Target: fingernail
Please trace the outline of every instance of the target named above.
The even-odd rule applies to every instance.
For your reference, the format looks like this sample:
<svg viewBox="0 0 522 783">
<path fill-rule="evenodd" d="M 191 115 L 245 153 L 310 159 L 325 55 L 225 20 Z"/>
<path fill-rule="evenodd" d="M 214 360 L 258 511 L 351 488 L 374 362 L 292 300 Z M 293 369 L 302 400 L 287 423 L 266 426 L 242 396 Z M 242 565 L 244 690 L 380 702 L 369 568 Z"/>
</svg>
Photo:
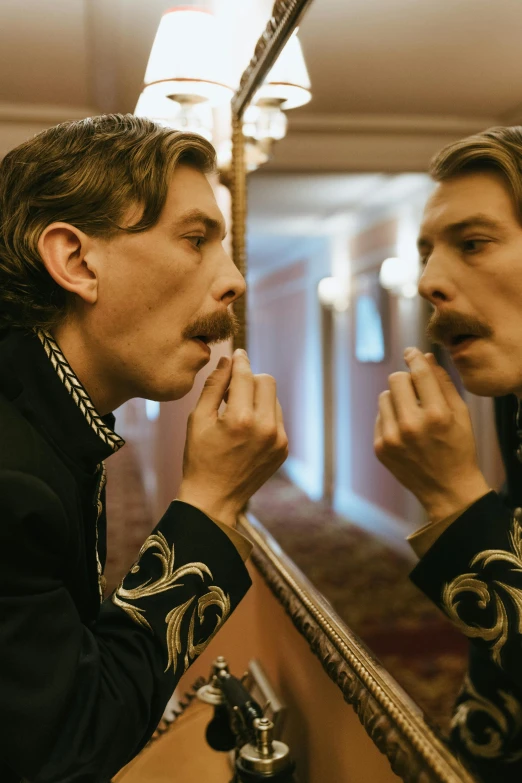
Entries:
<svg viewBox="0 0 522 783">
<path fill-rule="evenodd" d="M 243 356 L 247 358 L 248 358 L 247 353 L 244 349 L 240 348 L 239 348 L 234 351 L 234 355 L 237 356 Z"/>
<path fill-rule="evenodd" d="M 224 369 L 229 365 L 230 361 L 230 360 L 228 356 L 222 356 L 219 360 L 218 364 L 217 365 L 217 369 Z"/>
<path fill-rule="evenodd" d="M 404 351 L 404 359 L 409 360 L 415 356 L 418 350 L 414 347 L 407 347 Z"/>
</svg>

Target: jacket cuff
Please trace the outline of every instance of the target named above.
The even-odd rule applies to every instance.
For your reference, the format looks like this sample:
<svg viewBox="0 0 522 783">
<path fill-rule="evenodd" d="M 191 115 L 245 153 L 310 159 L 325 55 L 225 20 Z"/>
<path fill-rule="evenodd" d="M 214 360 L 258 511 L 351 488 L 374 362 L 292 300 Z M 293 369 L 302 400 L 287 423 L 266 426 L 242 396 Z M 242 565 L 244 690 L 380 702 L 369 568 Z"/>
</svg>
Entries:
<svg viewBox="0 0 522 783">
<path fill-rule="evenodd" d="M 510 551 L 510 529 L 512 514 L 503 503 L 496 492 L 491 491 L 474 503 L 459 517 L 442 532 L 410 574 L 411 581 L 440 606 L 442 586 L 458 575 L 466 572 L 470 569 L 470 563 L 478 552 L 493 549 Z"/>
<path fill-rule="evenodd" d="M 406 539 L 415 553 L 419 558 L 423 557 L 429 549 L 446 529 L 462 515 L 472 504 L 468 504 L 457 512 L 443 519 L 436 522 L 429 522 L 421 528 L 408 536 Z"/>
</svg>

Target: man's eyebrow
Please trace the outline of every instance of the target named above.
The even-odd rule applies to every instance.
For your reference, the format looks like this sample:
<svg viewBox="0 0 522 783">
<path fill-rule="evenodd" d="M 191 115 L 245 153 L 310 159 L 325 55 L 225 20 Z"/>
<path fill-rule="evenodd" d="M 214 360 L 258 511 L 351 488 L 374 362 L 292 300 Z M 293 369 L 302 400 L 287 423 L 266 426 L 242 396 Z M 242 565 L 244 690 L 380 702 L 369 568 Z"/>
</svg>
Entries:
<svg viewBox="0 0 522 783">
<path fill-rule="evenodd" d="M 482 228 L 499 232 L 503 231 L 506 227 L 504 223 L 495 220 L 482 213 L 478 213 L 460 221 L 445 226 L 442 233 L 447 235 L 458 234 L 471 228 Z M 420 235 L 417 244 L 419 251 L 431 247 L 431 242 L 428 236 Z"/>
<path fill-rule="evenodd" d="M 208 231 L 220 234 L 222 239 L 224 239 L 226 235 L 226 229 L 223 221 L 218 219 L 213 218 L 203 211 L 198 209 L 193 209 L 183 214 L 175 223 L 176 228 L 183 228 L 187 226 L 198 222 L 204 224 Z"/>
</svg>

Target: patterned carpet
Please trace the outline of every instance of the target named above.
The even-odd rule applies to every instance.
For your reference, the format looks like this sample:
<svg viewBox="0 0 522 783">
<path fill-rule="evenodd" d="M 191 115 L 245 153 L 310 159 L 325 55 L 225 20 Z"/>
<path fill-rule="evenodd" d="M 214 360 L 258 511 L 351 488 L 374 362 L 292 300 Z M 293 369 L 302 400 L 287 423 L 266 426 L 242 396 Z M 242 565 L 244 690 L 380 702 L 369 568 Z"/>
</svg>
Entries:
<svg viewBox="0 0 522 783">
<path fill-rule="evenodd" d="M 272 534 L 284 550 L 333 606 L 341 617 L 375 654 L 400 684 L 442 730 L 446 732 L 453 703 L 467 666 L 467 640 L 452 627 L 442 614 L 407 578 L 412 564 L 375 537 L 318 503 L 313 502 L 279 473 L 263 487 L 252 500 L 250 510 Z"/>
</svg>

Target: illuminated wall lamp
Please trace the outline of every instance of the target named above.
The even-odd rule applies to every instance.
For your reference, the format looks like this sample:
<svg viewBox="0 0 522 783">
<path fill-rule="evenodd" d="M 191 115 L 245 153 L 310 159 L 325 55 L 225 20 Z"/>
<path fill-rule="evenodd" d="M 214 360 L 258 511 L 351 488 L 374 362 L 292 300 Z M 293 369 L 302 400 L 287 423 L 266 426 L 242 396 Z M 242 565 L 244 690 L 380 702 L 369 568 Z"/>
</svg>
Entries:
<svg viewBox="0 0 522 783">
<path fill-rule="evenodd" d="M 213 108 L 228 106 L 239 75 L 233 74 L 230 59 L 226 57 L 216 20 L 210 11 L 194 7 L 181 6 L 165 12 L 160 22 L 150 55 L 145 75 L 145 84 L 134 112 L 136 116 L 147 117 L 165 126 L 197 133 L 212 141 L 214 133 Z M 245 112 L 243 128 L 245 139 L 247 170 L 253 171 L 270 159 L 274 143 L 286 135 L 287 125 L 286 110 L 304 105 L 311 99 L 310 82 L 300 43 L 295 31 L 288 41 L 264 83 Z M 218 147 L 218 166 L 223 171 L 229 169 L 231 161 L 231 140 L 224 140 Z"/>
<path fill-rule="evenodd" d="M 408 298 L 414 298 L 418 292 L 418 283 L 419 273 L 418 262 L 414 259 L 407 260 L 402 258 L 391 257 L 384 260 L 381 265 L 379 276 L 380 285 L 391 293 Z"/>
<path fill-rule="evenodd" d="M 319 300 L 324 307 L 339 312 L 343 312 L 348 309 L 350 302 L 350 288 L 348 280 L 344 280 L 337 277 L 325 277 L 319 281 L 317 288 L 318 296 Z"/>
<path fill-rule="evenodd" d="M 229 104 L 234 91 L 233 81 L 227 67 L 227 60 L 222 55 L 218 29 L 214 15 L 207 10 L 194 7 L 180 6 L 165 12 L 161 19 L 151 51 L 145 75 L 145 85 L 134 113 L 138 116 L 145 116 L 167 126 L 198 133 L 212 141 L 213 125 L 212 108 Z"/>
<path fill-rule="evenodd" d="M 247 150 L 249 144 L 258 148 L 258 166 L 270 158 L 274 143 L 285 137 L 287 130 L 287 118 L 284 112 L 304 105 L 311 100 L 311 86 L 308 72 L 296 30 L 291 36 L 263 84 L 254 97 L 252 104 L 247 109 L 244 116 L 243 133 L 247 140 Z"/>
</svg>

